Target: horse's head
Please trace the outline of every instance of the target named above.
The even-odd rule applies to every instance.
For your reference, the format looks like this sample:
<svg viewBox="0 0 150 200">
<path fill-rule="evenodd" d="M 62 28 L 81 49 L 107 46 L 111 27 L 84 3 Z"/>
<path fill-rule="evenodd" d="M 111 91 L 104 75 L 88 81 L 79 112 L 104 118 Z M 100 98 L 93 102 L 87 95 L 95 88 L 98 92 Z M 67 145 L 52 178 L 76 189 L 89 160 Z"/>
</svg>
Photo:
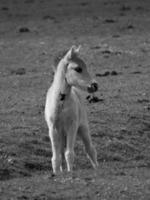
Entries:
<svg viewBox="0 0 150 200">
<path fill-rule="evenodd" d="M 66 77 L 67 83 L 71 86 L 73 86 L 89 92 L 90 93 L 96 92 L 98 89 L 98 85 L 91 77 L 87 70 L 86 64 L 84 62 L 79 56 L 80 45 L 78 48 L 74 46 L 64 55 L 63 60 L 67 63 L 66 68 Z"/>
</svg>

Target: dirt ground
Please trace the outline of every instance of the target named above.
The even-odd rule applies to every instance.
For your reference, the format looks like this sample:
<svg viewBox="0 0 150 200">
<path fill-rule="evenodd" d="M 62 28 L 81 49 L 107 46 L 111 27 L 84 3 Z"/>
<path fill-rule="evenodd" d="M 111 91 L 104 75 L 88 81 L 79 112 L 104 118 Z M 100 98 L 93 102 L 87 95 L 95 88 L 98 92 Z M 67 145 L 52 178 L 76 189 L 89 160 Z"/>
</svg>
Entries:
<svg viewBox="0 0 150 200">
<path fill-rule="evenodd" d="M 150 200 L 150 2 L 146 0 L 91 0 L 21 0 L 0 0 L 0 7 L 0 200 L 71 200 L 76 199 L 85 200 L 89 199 L 98 200 Z M 48 136 L 48 130 L 43 115 L 46 92 L 51 83 L 53 75 L 51 66 L 53 62 L 54 55 L 59 51 L 68 48 L 74 44 L 82 44 L 81 56 L 87 64 L 89 71 L 99 84 L 99 90 L 96 95 L 101 101 L 89 103 L 85 97 L 85 103 L 87 107 L 92 138 L 98 153 L 99 169 L 94 171 L 85 155 L 81 141 L 77 139 L 75 150 L 76 154 L 74 166 L 74 171 L 72 175 L 65 173 L 61 176 L 51 178 L 51 148 Z"/>
</svg>

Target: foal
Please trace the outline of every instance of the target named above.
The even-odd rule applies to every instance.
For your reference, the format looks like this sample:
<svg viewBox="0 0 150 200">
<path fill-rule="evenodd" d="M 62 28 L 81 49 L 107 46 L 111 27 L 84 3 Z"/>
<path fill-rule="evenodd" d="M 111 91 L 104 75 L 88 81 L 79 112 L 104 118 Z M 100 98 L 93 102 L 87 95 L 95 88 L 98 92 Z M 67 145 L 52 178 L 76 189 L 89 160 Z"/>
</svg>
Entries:
<svg viewBox="0 0 150 200">
<path fill-rule="evenodd" d="M 49 130 L 49 134 L 51 142 L 52 150 L 52 163 L 53 173 L 56 174 L 62 171 L 62 158 L 64 153 L 67 166 L 67 170 L 72 172 L 74 157 L 74 147 L 77 134 L 80 136 L 85 146 L 85 149 L 93 167 L 95 168 L 98 166 L 96 150 L 92 144 L 91 137 L 89 133 L 89 128 L 86 113 L 80 91 L 84 90 L 90 93 L 92 93 L 98 90 L 98 86 L 96 82 L 92 81 L 85 64 L 82 59 L 80 59 L 78 55 L 80 49 L 73 46 L 60 60 L 56 69 L 53 82 L 47 93 L 45 109 L 45 117 Z"/>
</svg>

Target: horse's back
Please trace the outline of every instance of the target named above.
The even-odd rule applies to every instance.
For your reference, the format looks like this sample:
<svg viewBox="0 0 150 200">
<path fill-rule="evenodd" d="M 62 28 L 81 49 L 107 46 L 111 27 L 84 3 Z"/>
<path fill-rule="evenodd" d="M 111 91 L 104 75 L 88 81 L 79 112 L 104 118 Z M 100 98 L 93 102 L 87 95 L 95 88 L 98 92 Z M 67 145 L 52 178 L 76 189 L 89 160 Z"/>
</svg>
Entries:
<svg viewBox="0 0 150 200">
<path fill-rule="evenodd" d="M 48 124 L 49 124 L 50 120 L 50 118 L 54 116 L 56 113 L 56 104 L 53 93 L 54 93 L 52 85 L 48 90 L 47 92 L 45 106 L 45 110 L 44 115 L 45 113 L 45 119 Z"/>
</svg>

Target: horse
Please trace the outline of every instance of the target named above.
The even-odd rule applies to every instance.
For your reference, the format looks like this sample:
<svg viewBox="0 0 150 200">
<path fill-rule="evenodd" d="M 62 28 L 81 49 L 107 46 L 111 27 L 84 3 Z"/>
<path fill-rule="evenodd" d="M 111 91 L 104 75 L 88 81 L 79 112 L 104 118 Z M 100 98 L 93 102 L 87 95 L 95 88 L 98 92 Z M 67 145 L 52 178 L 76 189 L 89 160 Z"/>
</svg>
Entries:
<svg viewBox="0 0 150 200">
<path fill-rule="evenodd" d="M 87 155 L 90 160 L 93 167 L 95 169 L 98 167 L 97 154 L 96 150 L 92 142 L 91 136 L 89 132 L 89 126 L 87 118 L 86 110 L 84 104 L 83 98 L 81 92 L 83 90 L 89 93 L 95 93 L 98 89 L 98 85 L 96 81 L 92 80 L 87 70 L 86 64 L 84 62 L 79 56 L 80 47 L 72 46 L 62 57 L 58 59 L 52 84 L 47 93 L 45 107 L 45 118 L 49 131 L 49 135 L 51 143 L 52 152 L 52 156 L 51 161 L 52 165 L 53 175 L 59 174 L 63 171 L 62 166 L 63 158 L 66 162 L 68 172 L 72 172 L 73 168 L 74 158 L 74 149 L 76 137 L 78 134 L 82 140 L 84 144 Z"/>
</svg>

